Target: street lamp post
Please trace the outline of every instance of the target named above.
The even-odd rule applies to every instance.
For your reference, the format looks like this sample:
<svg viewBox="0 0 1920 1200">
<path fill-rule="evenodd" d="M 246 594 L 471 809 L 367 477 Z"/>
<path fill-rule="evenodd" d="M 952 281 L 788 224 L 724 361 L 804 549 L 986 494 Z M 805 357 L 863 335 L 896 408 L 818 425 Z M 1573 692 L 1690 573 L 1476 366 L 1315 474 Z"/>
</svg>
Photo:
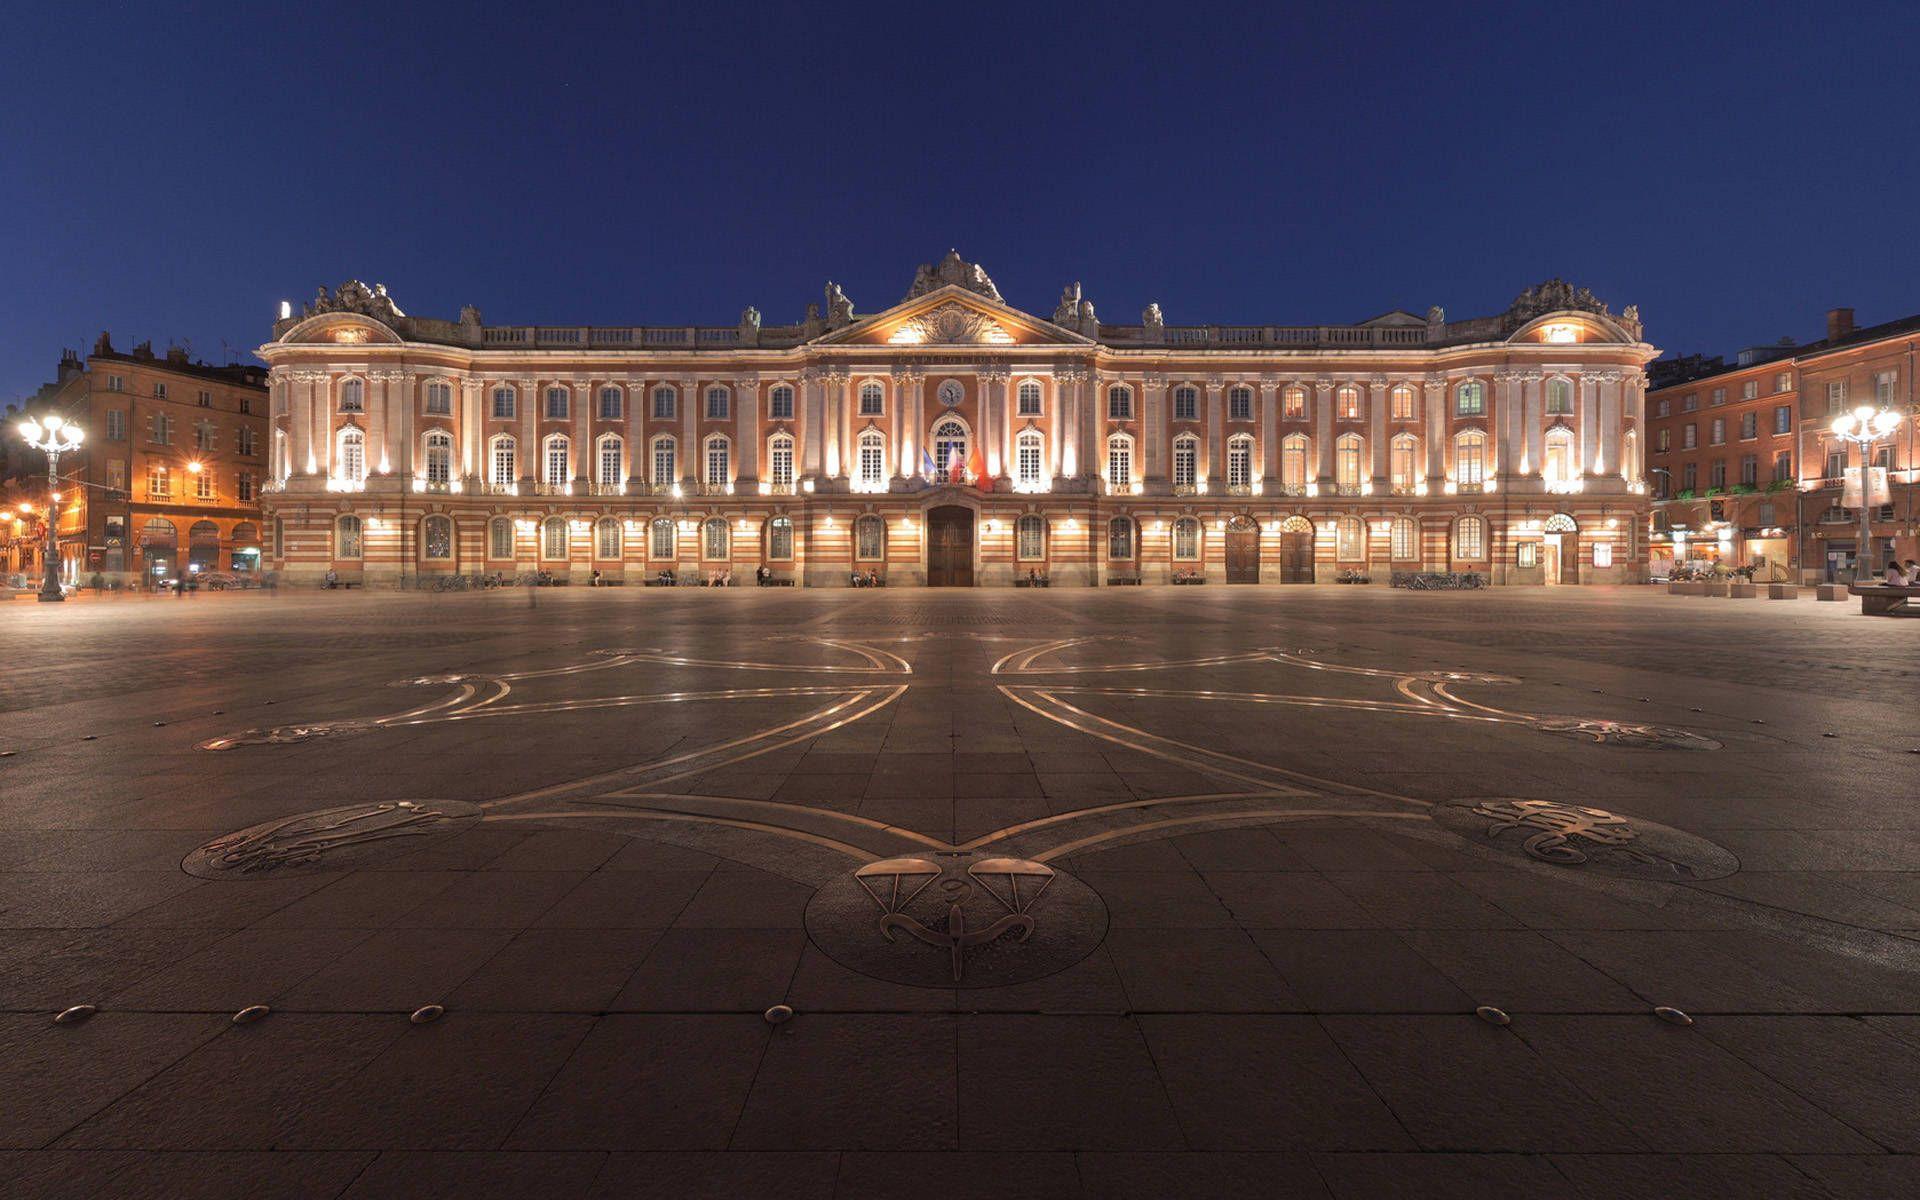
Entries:
<svg viewBox="0 0 1920 1200">
<path fill-rule="evenodd" d="M 59 578 L 58 523 L 59 461 L 61 454 L 77 450 L 83 440 L 83 432 L 77 425 L 69 424 L 57 415 L 49 415 L 43 423 L 29 418 L 17 427 L 27 445 L 45 453 L 48 459 L 49 499 L 46 520 L 43 584 L 37 598 L 43 602 L 64 601 Z"/>
<path fill-rule="evenodd" d="M 1837 417 L 1830 427 L 1833 435 L 1842 441 L 1858 446 L 1860 463 L 1860 544 L 1854 578 L 1856 583 L 1865 582 L 1873 577 L 1870 528 L 1871 490 L 1871 459 L 1875 444 L 1890 434 L 1901 421 L 1901 414 L 1890 409 L 1877 410 L 1867 405 L 1862 405 L 1851 412 Z"/>
</svg>

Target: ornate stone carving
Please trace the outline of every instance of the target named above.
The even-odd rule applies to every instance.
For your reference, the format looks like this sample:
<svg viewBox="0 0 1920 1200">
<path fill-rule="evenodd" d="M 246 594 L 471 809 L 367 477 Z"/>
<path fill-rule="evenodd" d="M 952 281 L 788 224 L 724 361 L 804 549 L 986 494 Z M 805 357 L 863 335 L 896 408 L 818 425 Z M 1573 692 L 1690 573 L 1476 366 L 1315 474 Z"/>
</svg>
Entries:
<svg viewBox="0 0 1920 1200">
<path fill-rule="evenodd" d="M 991 279 L 980 265 L 963 260 L 953 248 L 938 264 L 922 264 L 917 268 L 914 280 L 903 302 L 912 300 L 946 286 L 958 286 L 1001 303 L 1005 302 Z"/>
<path fill-rule="evenodd" d="M 331 296 L 324 286 L 318 289 L 314 301 L 303 308 L 303 317 L 330 312 L 349 312 L 367 316 L 391 325 L 405 316 L 390 297 L 384 284 L 376 284 L 371 287 L 356 279 L 349 279 Z"/>
<path fill-rule="evenodd" d="M 762 325 L 762 315 L 756 307 L 749 305 L 741 313 L 738 327 L 743 336 L 758 333 Z"/>
<path fill-rule="evenodd" d="M 1009 345 L 1014 340 L 1001 325 L 985 312 L 956 303 L 948 303 L 909 320 L 906 327 L 920 344 Z"/>
<path fill-rule="evenodd" d="M 1608 306 L 1597 298 L 1589 289 L 1575 286 L 1562 279 L 1556 277 L 1522 291 L 1503 316 L 1507 327 L 1512 328 L 1547 313 L 1559 311 L 1583 311 L 1611 317 Z"/>
<path fill-rule="evenodd" d="M 475 305 L 463 305 L 459 312 L 459 323 L 463 326 L 479 327 L 483 324 L 480 310 Z"/>
<path fill-rule="evenodd" d="M 830 281 L 825 286 L 825 296 L 827 307 L 827 320 L 829 328 L 839 328 L 851 324 L 855 318 L 853 304 L 837 283 Z"/>
<path fill-rule="evenodd" d="M 1054 323 L 1069 328 L 1076 329 L 1091 336 L 1097 333 L 1097 319 L 1092 302 L 1083 296 L 1081 284 L 1077 281 L 1064 289 L 1053 316 Z"/>
<path fill-rule="evenodd" d="M 1005 364 L 990 364 L 981 368 L 980 376 L 984 381 L 992 383 L 1004 383 L 1009 380 L 1011 373 L 1010 368 Z"/>
<path fill-rule="evenodd" d="M 1148 304 L 1142 314 L 1142 323 L 1148 330 L 1156 330 L 1163 329 L 1165 323 L 1161 308 L 1156 301 Z"/>
</svg>

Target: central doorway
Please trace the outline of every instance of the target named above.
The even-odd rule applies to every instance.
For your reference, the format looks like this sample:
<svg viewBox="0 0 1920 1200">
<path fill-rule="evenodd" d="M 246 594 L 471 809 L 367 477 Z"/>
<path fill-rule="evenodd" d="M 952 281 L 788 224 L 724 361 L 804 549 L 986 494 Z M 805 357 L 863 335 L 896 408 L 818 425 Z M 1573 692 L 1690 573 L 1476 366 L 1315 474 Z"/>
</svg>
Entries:
<svg viewBox="0 0 1920 1200">
<path fill-rule="evenodd" d="M 1312 524 L 1303 517 L 1291 516 L 1282 523 L 1279 539 L 1279 574 L 1281 583 L 1314 583 L 1314 536 Z"/>
<path fill-rule="evenodd" d="M 1225 542 L 1226 582 L 1230 584 L 1255 584 L 1259 582 L 1260 551 L 1260 532 L 1257 522 L 1242 514 L 1229 522 Z"/>
<path fill-rule="evenodd" d="M 932 508 L 928 513 L 926 525 L 928 538 L 927 585 L 933 587 L 972 587 L 973 581 L 974 511 L 962 506 L 951 505 Z"/>
</svg>

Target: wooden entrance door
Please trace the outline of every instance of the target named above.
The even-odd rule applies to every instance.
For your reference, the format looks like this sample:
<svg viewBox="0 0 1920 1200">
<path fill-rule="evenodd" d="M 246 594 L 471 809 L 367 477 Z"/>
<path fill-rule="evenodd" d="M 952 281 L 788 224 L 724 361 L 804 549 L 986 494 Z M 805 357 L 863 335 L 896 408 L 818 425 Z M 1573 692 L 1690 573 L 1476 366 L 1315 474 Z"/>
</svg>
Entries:
<svg viewBox="0 0 1920 1200">
<path fill-rule="evenodd" d="M 1309 531 L 1287 531 L 1279 535 L 1279 569 L 1280 581 L 1284 583 L 1314 583 L 1314 534 Z"/>
<path fill-rule="evenodd" d="M 927 517 L 928 553 L 927 585 L 931 586 L 971 587 L 973 583 L 974 512 L 962 506 L 941 506 L 930 510 Z"/>
<path fill-rule="evenodd" d="M 1260 532 L 1257 523 L 1248 517 L 1240 516 L 1229 523 L 1225 541 L 1226 582 L 1230 584 L 1242 583 L 1251 584 L 1259 582 Z"/>
<path fill-rule="evenodd" d="M 1578 535 L 1573 533 L 1560 535 L 1558 552 L 1559 582 L 1565 584 L 1577 584 L 1579 580 L 1579 548 Z"/>
</svg>

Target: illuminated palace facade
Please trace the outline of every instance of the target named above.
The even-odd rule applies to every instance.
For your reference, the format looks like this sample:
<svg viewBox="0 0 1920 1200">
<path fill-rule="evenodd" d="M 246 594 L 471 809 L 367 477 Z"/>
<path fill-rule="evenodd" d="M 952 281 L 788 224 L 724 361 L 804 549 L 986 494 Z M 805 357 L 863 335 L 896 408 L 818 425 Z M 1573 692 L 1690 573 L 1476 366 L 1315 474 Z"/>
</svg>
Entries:
<svg viewBox="0 0 1920 1200">
<path fill-rule="evenodd" d="M 1151 304 L 1136 325 L 1103 324 L 1074 284 L 1048 319 L 1006 305 L 984 270 L 952 254 L 920 269 L 898 305 L 861 315 L 836 284 L 798 325 L 765 326 L 751 307 L 733 327 L 493 326 L 469 306 L 454 321 L 406 316 L 382 289 L 353 282 L 280 319 L 260 356 L 271 366 L 270 477 L 264 488 L 269 562 L 293 583 L 335 577 L 376 586 L 413 586 L 443 575 L 547 573 L 574 583 L 731 578 L 843 587 L 857 574 L 903 585 L 1318 582 L 1362 573 L 1379 585 L 1404 572 L 1474 571 L 1506 584 L 1625 582 L 1645 577 L 1647 502 L 1642 476 L 1646 345 L 1635 309 L 1614 316 L 1587 292 L 1556 280 L 1526 291 L 1502 314 L 1450 322 L 1440 308 L 1343 326 L 1173 326 Z"/>
</svg>

